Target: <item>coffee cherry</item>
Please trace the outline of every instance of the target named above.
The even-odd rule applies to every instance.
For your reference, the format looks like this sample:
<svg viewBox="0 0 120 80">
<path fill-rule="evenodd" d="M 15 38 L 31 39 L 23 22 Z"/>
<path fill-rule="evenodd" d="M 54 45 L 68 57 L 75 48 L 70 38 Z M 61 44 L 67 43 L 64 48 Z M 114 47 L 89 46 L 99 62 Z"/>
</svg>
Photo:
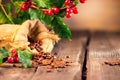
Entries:
<svg viewBox="0 0 120 80">
<path fill-rule="evenodd" d="M 13 63 L 14 62 L 14 58 L 12 57 L 8 57 L 7 62 L 9 63 Z"/>
<path fill-rule="evenodd" d="M 75 6 L 75 4 L 76 3 L 72 2 L 69 4 L 71 7 Z"/>
<path fill-rule="evenodd" d="M 12 49 L 11 52 L 11 56 L 13 57 L 18 55 L 18 53 L 16 49 Z"/>
<path fill-rule="evenodd" d="M 44 12 L 43 10 L 44 14 L 48 14 L 48 10 L 44 10 Z"/>
<path fill-rule="evenodd" d="M 32 0 L 28 0 L 22 4 L 21 9 L 25 11 L 28 10 L 28 9 L 31 5 L 32 4 Z"/>
<path fill-rule="evenodd" d="M 66 12 L 66 18 L 70 18 L 72 14 L 68 12 Z"/>
<path fill-rule="evenodd" d="M 11 52 L 12 53 L 17 53 L 16 49 L 12 49 Z"/>
<path fill-rule="evenodd" d="M 55 15 L 54 14 L 52 10 L 53 9 L 48 9 L 50 10 L 46 10 L 42 11 L 44 12 L 44 14 L 51 16 Z"/>
<path fill-rule="evenodd" d="M 21 7 L 22 10 L 26 11 L 28 8 L 28 7 L 27 3 L 23 3 Z"/>
<path fill-rule="evenodd" d="M 71 13 L 74 11 L 70 8 L 68 8 L 67 7 L 66 12 Z"/>
<path fill-rule="evenodd" d="M 86 0 L 79 0 L 81 3 L 85 3 Z"/>
<path fill-rule="evenodd" d="M 54 6 L 55 7 L 52 7 L 53 12 L 56 14 L 57 14 L 61 11 L 60 10 L 58 7 Z"/>
<path fill-rule="evenodd" d="M 52 10 L 53 9 L 49 9 L 47 14 L 50 16 L 53 16 L 54 14 Z"/>
<path fill-rule="evenodd" d="M 64 4 L 67 5 L 71 4 L 70 3 L 70 0 L 65 0 Z"/>
<path fill-rule="evenodd" d="M 73 7 L 72 9 L 74 14 L 78 14 L 79 12 L 80 11 L 76 8 L 78 7 Z"/>
<path fill-rule="evenodd" d="M 18 56 L 14 56 L 16 57 L 12 57 L 14 58 L 14 62 L 18 63 L 19 61 Z"/>
<path fill-rule="evenodd" d="M 32 1 L 30 0 L 26 2 L 29 8 L 32 4 Z"/>
</svg>

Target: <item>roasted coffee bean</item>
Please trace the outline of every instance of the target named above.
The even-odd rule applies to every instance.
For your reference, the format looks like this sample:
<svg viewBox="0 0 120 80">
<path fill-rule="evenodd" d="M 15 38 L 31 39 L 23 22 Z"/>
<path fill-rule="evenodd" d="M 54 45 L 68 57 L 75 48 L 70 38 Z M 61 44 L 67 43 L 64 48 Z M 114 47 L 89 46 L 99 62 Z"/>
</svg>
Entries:
<svg viewBox="0 0 120 80">
<path fill-rule="evenodd" d="M 66 67 L 66 66 L 70 66 L 70 63 L 72 62 L 68 61 L 64 61 L 63 59 L 59 58 L 56 57 L 55 54 L 57 55 L 59 53 L 56 53 L 53 55 L 49 53 L 44 53 L 42 48 L 41 47 L 41 41 L 35 41 L 29 45 L 31 49 L 35 49 L 40 53 L 38 54 L 33 54 L 32 61 L 33 59 L 33 67 L 37 67 L 38 65 L 41 66 L 47 66 L 46 71 L 49 72 L 50 72 L 54 69 L 61 68 L 62 69 Z M 66 56 L 66 58 L 69 58 L 69 56 Z"/>
</svg>

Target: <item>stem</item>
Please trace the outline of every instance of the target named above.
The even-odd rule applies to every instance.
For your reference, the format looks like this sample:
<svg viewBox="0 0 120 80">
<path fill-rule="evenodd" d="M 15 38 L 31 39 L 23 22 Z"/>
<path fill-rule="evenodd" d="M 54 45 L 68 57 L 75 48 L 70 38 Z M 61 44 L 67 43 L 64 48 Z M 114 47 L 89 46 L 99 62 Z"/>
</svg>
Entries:
<svg viewBox="0 0 120 80">
<path fill-rule="evenodd" d="M 0 4 L 1 8 L 3 11 L 5 15 L 12 24 L 14 24 L 14 23 L 9 17 L 6 11 L 1 3 Z M 2 0 L 0 0 L 0 1 L 1 1 Z"/>
</svg>

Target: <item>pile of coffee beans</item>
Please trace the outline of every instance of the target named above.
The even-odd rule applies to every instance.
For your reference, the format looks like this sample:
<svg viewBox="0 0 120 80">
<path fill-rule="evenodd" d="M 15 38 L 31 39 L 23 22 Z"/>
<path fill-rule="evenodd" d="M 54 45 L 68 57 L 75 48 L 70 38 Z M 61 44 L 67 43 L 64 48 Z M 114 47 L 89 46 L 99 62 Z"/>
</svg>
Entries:
<svg viewBox="0 0 120 80">
<path fill-rule="evenodd" d="M 52 53 L 44 53 L 42 50 L 41 46 L 41 42 L 40 41 L 36 41 L 34 42 L 29 45 L 31 49 L 35 49 L 40 53 L 38 54 L 33 54 L 32 61 L 33 59 L 33 67 L 43 66 L 47 66 L 47 71 L 49 72 L 53 69 L 60 68 L 64 68 L 71 65 L 69 64 L 72 62 L 68 61 L 64 61 L 64 60 L 60 58 L 56 58 L 55 55 L 50 54 Z"/>
</svg>

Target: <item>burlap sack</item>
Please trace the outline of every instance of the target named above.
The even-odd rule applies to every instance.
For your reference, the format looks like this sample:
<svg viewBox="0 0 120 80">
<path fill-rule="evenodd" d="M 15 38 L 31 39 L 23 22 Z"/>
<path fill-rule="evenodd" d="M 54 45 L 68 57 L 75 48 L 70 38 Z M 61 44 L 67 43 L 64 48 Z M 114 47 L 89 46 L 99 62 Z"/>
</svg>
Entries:
<svg viewBox="0 0 120 80">
<path fill-rule="evenodd" d="M 9 51 L 14 48 L 27 49 L 31 49 L 27 46 L 29 45 L 28 38 L 28 37 L 33 39 L 34 40 L 40 40 L 42 43 L 42 47 L 44 52 L 51 52 L 54 46 L 55 42 L 56 42 L 60 39 L 57 35 L 52 32 L 51 32 L 38 20 L 29 20 L 25 21 L 22 25 L 8 24 L 4 24 L 0 25 L 0 47 L 1 47 L 5 46 Z"/>
</svg>

